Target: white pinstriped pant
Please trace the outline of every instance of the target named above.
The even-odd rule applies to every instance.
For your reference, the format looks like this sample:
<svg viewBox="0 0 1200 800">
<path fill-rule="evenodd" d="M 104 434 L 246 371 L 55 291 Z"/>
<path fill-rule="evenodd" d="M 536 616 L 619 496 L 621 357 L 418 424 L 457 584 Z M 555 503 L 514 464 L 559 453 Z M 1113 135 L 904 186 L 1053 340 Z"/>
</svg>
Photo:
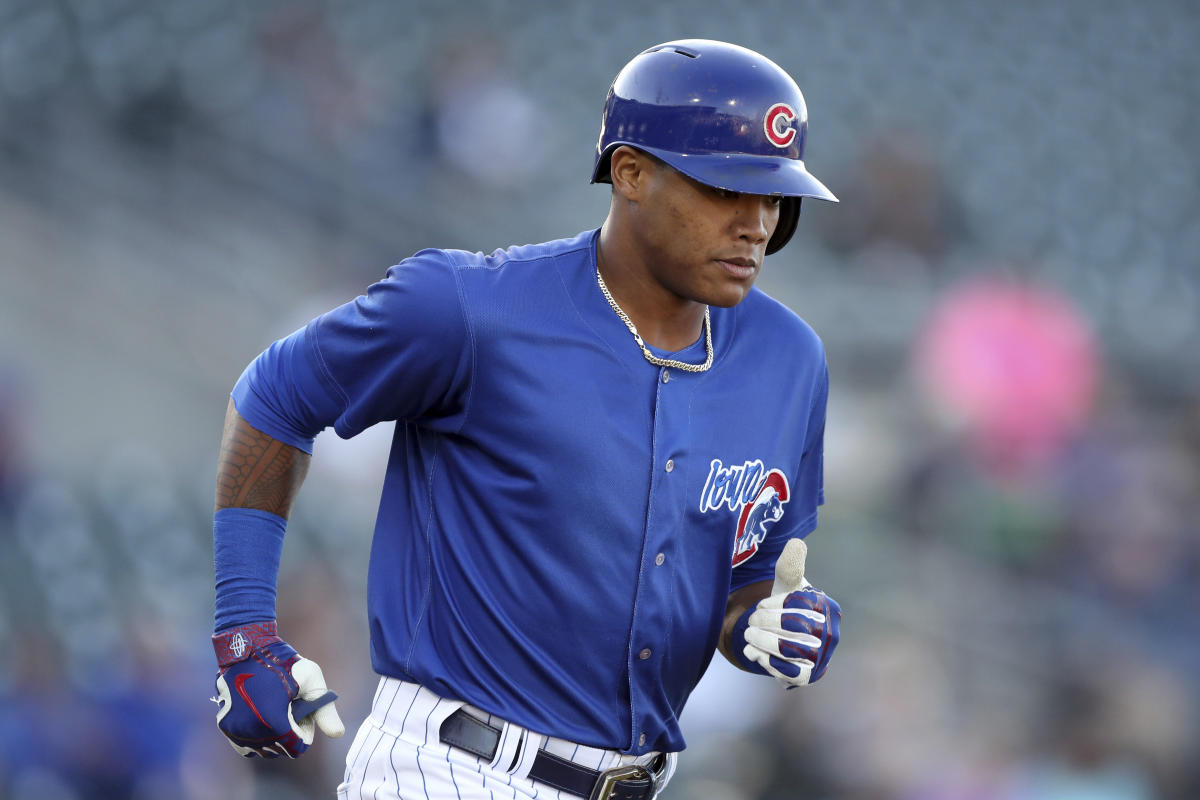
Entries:
<svg viewBox="0 0 1200 800">
<path fill-rule="evenodd" d="M 336 791 L 338 800 L 500 800 L 507 799 L 580 800 L 526 777 L 539 748 L 599 771 L 630 763 L 648 765 L 659 754 L 627 755 L 616 751 L 588 747 L 534 733 L 461 702 L 440 697 L 420 685 L 386 677 L 381 679 L 369 715 L 360 728 L 348 752 L 345 778 Z M 490 763 L 465 751 L 441 743 L 438 730 L 447 717 L 460 708 L 502 730 L 497 753 Z M 668 754 L 662 786 L 669 780 L 676 766 L 676 754 Z"/>
</svg>

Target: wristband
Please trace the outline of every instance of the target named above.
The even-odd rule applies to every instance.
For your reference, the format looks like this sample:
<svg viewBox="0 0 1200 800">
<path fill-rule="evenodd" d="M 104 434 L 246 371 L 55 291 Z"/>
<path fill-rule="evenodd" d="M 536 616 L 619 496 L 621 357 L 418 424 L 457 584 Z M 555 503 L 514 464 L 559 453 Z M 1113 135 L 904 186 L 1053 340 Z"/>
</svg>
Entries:
<svg viewBox="0 0 1200 800">
<path fill-rule="evenodd" d="M 214 514 L 213 531 L 216 598 L 215 606 L 214 631 L 219 632 L 234 626 L 275 618 L 276 588 L 286 526 L 285 518 L 265 511 L 246 508 L 224 508 Z"/>
<path fill-rule="evenodd" d="M 212 636 L 213 644 L 219 666 L 222 670 L 231 665 L 250 658 L 254 650 L 264 650 L 271 645 L 278 643 L 286 644 L 279 638 L 275 621 L 271 620 L 237 627 Z"/>
</svg>

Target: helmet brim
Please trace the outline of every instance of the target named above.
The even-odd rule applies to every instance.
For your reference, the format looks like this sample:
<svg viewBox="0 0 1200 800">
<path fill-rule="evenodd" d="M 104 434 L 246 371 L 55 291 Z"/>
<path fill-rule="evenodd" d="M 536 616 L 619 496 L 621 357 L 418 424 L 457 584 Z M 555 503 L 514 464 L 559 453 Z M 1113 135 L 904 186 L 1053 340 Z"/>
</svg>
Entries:
<svg viewBox="0 0 1200 800">
<path fill-rule="evenodd" d="M 790 197 L 808 197 L 839 203 L 833 192 L 807 170 L 803 161 L 797 159 L 739 154 L 684 154 L 644 147 L 647 151 L 693 179 L 713 187 L 746 194 L 771 195 Z"/>
<path fill-rule="evenodd" d="M 807 170 L 803 162 L 797 159 L 741 154 L 686 154 L 639 144 L 630 144 L 635 148 L 649 153 L 691 178 L 713 187 L 741 193 L 793 197 L 808 197 L 834 202 L 840 202 L 833 192 Z M 608 163 L 611 151 L 622 144 L 618 142 L 611 145 L 597 162 L 591 182 L 610 182 Z"/>
</svg>

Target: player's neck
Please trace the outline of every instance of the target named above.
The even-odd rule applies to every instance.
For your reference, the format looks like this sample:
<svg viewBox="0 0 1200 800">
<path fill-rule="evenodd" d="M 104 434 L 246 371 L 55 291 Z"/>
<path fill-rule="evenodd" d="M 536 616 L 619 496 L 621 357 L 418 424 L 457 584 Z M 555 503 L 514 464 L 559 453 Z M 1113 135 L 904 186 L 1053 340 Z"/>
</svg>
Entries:
<svg viewBox="0 0 1200 800">
<path fill-rule="evenodd" d="M 668 352 L 681 350 L 696 342 L 703 332 L 704 304 L 679 296 L 657 281 L 638 255 L 630 248 L 621 247 L 617 241 L 609 235 L 607 227 L 601 231 L 596 256 L 603 280 L 614 300 L 631 319 L 642 337 L 648 344 Z"/>
</svg>

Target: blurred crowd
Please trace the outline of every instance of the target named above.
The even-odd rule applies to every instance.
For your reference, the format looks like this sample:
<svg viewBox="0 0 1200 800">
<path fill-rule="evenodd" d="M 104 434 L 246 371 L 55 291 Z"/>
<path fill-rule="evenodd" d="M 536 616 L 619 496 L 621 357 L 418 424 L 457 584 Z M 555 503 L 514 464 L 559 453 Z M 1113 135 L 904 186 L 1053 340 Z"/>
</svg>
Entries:
<svg viewBox="0 0 1200 800">
<path fill-rule="evenodd" d="M 599 223 L 608 195 L 585 183 L 603 94 L 617 68 L 644 46 L 683 35 L 728 38 L 768 53 L 796 75 L 810 104 L 809 158 L 843 202 L 805 210 L 795 242 L 768 262 L 760 285 L 809 319 L 828 346 L 832 377 L 822 524 L 810 540 L 809 576 L 843 605 L 843 640 L 824 680 L 791 694 L 716 660 L 682 717 L 689 747 L 663 800 L 1190 800 L 1200 793 L 1200 351 L 1191 344 L 1200 330 L 1200 159 L 1189 142 L 1200 112 L 1200 14 L 1186 1 L 943 4 L 765 2 L 733 12 L 725 4 L 597 7 L 477 0 L 451 11 L 432 2 L 0 2 L 0 800 L 246 799 L 332 797 L 350 740 L 322 740 L 296 764 L 240 760 L 213 726 L 211 509 L 217 446 L 228 389 L 256 352 L 425 245 L 483 249 L 570 234 Z M 390 432 L 385 425 L 347 443 L 324 432 L 289 531 L 280 585 L 280 630 L 324 668 L 352 732 L 373 695 L 364 621 L 366 555 Z"/>
</svg>

